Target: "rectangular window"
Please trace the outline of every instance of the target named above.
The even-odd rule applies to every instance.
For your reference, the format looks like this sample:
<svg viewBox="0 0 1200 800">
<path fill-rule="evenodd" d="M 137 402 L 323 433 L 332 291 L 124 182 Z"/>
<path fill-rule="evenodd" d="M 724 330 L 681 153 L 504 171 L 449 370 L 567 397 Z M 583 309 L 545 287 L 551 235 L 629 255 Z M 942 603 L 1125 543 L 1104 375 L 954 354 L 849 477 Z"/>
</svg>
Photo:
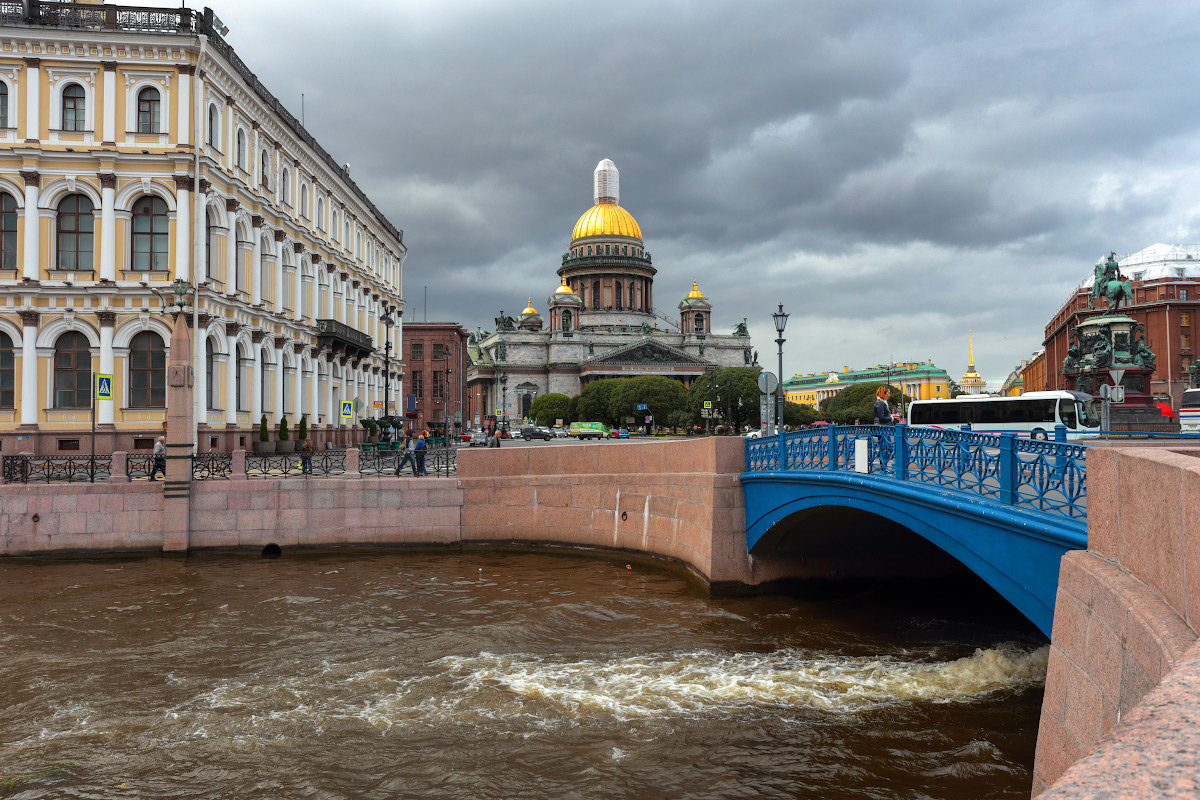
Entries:
<svg viewBox="0 0 1200 800">
<path fill-rule="evenodd" d="M 1190 315 L 1187 313 L 1182 313 L 1180 316 L 1180 325 L 1185 326 L 1190 325 Z"/>
<path fill-rule="evenodd" d="M 151 437 L 134 437 L 132 446 L 134 450 L 153 450 L 154 439 Z"/>
<path fill-rule="evenodd" d="M 437 371 L 432 372 L 433 386 L 433 392 L 432 396 L 434 400 L 440 400 L 444 398 L 445 382 L 445 372 Z"/>
<path fill-rule="evenodd" d="M 80 439 L 59 439 L 57 442 L 59 451 L 76 451 L 80 450 Z"/>
<path fill-rule="evenodd" d="M 412 389 L 412 393 L 417 396 L 418 403 L 423 393 L 423 372 L 419 370 L 413 372 L 411 377 Z"/>
<path fill-rule="evenodd" d="M 1181 334 L 1180 345 L 1182 349 L 1190 349 L 1190 335 L 1186 333 Z"/>
<path fill-rule="evenodd" d="M 419 361 L 423 360 L 423 343 L 411 343 L 411 359 L 414 361 Z"/>
<path fill-rule="evenodd" d="M 1179 289 L 1179 300 L 1188 300 L 1188 290 L 1184 289 Z"/>
</svg>

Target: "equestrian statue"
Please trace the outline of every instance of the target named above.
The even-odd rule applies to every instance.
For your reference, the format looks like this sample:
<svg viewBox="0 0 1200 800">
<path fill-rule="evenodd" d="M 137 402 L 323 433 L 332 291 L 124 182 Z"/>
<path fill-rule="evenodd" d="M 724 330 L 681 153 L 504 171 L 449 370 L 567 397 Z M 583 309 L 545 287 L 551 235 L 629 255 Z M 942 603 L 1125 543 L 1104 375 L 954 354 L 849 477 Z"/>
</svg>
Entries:
<svg viewBox="0 0 1200 800">
<path fill-rule="evenodd" d="M 1110 256 L 1105 260 L 1097 263 L 1094 269 L 1095 277 L 1089 301 L 1089 309 L 1094 309 L 1096 301 L 1102 297 L 1108 301 L 1109 311 L 1117 311 L 1123 299 L 1128 305 L 1132 300 L 1132 290 L 1130 282 L 1122 279 L 1119 266 L 1115 258 L 1115 252 L 1110 252 Z"/>
</svg>

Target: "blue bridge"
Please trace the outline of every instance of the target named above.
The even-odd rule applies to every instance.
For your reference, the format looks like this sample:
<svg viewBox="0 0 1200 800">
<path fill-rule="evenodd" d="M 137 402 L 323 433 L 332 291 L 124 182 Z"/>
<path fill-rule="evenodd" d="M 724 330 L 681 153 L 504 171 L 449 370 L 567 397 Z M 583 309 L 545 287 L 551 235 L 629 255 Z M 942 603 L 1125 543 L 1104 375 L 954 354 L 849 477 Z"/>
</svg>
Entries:
<svg viewBox="0 0 1200 800">
<path fill-rule="evenodd" d="M 747 547 L 751 553 L 784 535 L 791 540 L 791 547 L 803 553 L 809 522 L 834 513 L 855 520 L 855 511 L 880 517 L 907 528 L 950 555 L 988 583 L 1048 636 L 1051 629 L 1061 555 L 1070 549 L 1086 549 L 1086 447 L 1065 442 L 1061 428 L 1053 442 L 1023 439 L 1012 433 L 980 433 L 899 426 L 829 426 L 747 441 L 746 470 L 741 477 L 745 496 Z M 873 518 L 858 514 L 858 522 L 866 525 Z M 861 552 L 855 558 L 872 559 L 872 552 Z"/>
</svg>

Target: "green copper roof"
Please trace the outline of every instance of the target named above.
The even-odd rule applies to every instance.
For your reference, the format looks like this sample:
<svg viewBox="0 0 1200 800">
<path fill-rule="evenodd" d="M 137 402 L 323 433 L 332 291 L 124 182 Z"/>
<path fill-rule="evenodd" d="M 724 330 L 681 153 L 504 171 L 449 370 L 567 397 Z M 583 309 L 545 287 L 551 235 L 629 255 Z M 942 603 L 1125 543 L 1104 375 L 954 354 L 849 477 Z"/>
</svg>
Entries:
<svg viewBox="0 0 1200 800">
<path fill-rule="evenodd" d="M 886 367 L 878 366 L 844 372 L 833 370 L 808 376 L 794 376 L 783 383 L 785 390 L 809 389 L 839 385 L 846 386 L 866 382 L 884 381 L 890 378 L 892 383 L 926 379 L 938 381 L 950 382 L 951 378 L 948 373 L 932 364 L 918 364 L 912 368 L 893 368 L 889 371 Z M 830 372 L 836 375 L 838 381 L 827 383 Z"/>
</svg>

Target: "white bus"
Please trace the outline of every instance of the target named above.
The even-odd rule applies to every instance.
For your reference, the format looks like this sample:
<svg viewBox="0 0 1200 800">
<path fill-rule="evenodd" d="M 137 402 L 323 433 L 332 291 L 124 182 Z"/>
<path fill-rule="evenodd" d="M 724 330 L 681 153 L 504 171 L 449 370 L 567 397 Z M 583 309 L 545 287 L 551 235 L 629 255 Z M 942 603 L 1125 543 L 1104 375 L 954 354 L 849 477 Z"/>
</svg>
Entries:
<svg viewBox="0 0 1200 800">
<path fill-rule="evenodd" d="M 1181 433 L 1200 433 L 1200 388 L 1185 390 L 1178 412 Z"/>
<path fill-rule="evenodd" d="M 1028 432 L 1033 439 L 1053 438 L 1056 424 L 1064 425 L 1071 440 L 1097 432 L 1100 425 L 1099 409 L 1093 397 L 1085 393 L 1065 391 L 1032 391 L 1016 397 L 996 397 L 984 395 L 964 395 L 951 399 L 938 399 L 915 401 L 910 405 L 909 424 L 915 427 L 933 427 L 958 429 L 967 423 L 974 432 L 1001 431 Z"/>
</svg>

